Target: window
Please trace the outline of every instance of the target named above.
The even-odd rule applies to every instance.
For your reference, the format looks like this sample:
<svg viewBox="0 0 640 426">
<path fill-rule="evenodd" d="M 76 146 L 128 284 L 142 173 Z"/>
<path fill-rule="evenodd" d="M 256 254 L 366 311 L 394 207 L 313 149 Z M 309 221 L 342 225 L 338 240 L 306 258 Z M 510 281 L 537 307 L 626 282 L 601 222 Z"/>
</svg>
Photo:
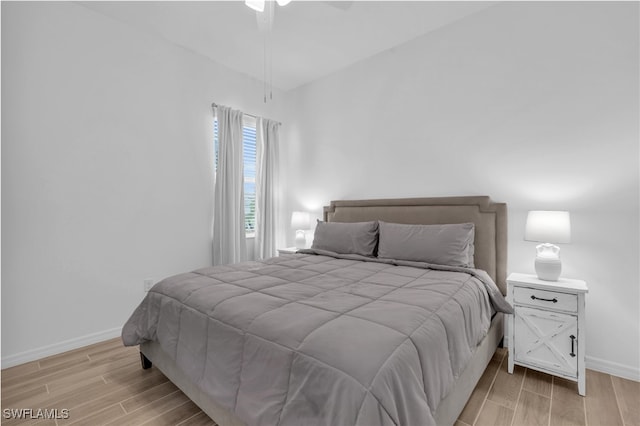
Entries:
<svg viewBox="0 0 640 426">
<path fill-rule="evenodd" d="M 256 178 L 256 124 L 255 120 L 245 116 L 243 123 L 243 146 L 244 168 L 244 197 L 245 219 L 245 230 L 248 237 L 255 233 L 255 225 L 256 217 L 255 213 L 256 193 L 256 188 L 255 184 Z M 217 119 L 214 119 L 214 140 L 215 166 L 217 170 L 218 158 L 218 124 Z"/>
</svg>

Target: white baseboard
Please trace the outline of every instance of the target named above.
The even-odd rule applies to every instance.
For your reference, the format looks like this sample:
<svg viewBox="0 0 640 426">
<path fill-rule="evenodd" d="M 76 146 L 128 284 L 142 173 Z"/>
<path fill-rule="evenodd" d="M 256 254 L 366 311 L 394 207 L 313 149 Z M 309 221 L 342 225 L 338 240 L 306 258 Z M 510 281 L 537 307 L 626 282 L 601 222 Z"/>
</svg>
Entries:
<svg viewBox="0 0 640 426">
<path fill-rule="evenodd" d="M 28 362 L 41 359 L 53 355 L 59 354 L 64 352 L 108 340 L 120 336 L 122 328 L 116 328 L 95 333 L 53 344 L 33 349 L 16 354 L 3 357 L 0 362 L 2 368 L 6 368 L 11 367 Z"/>
<path fill-rule="evenodd" d="M 602 359 L 589 356 L 585 356 L 585 362 L 586 368 L 631 380 L 636 381 L 640 381 L 640 370 L 637 368 Z"/>
</svg>

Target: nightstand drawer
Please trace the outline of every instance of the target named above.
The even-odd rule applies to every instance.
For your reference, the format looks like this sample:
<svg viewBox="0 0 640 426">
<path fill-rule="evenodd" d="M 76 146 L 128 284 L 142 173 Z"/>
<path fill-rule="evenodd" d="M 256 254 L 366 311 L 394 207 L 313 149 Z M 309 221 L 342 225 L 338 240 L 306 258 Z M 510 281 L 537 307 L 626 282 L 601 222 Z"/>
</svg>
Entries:
<svg viewBox="0 0 640 426">
<path fill-rule="evenodd" d="M 522 287 L 514 287 L 514 303 L 517 304 L 537 307 L 568 312 L 577 312 L 577 295 L 537 289 Z"/>
</svg>

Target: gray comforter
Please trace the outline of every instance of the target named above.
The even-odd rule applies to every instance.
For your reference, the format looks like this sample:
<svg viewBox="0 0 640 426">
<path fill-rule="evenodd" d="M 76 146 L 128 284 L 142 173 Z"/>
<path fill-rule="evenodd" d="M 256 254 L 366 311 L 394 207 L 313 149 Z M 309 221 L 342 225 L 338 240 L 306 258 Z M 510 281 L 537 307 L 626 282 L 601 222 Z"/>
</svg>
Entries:
<svg viewBox="0 0 640 426">
<path fill-rule="evenodd" d="M 255 262 L 206 268 L 168 278 L 154 286 L 124 326 L 122 335 L 125 345 L 136 345 L 148 340 L 155 341 L 199 387 L 249 425 L 428 425 L 434 423 L 432 413 L 450 389 L 488 329 L 493 310 L 510 311 L 508 306 L 487 274 L 473 270 L 419 264 L 403 265 L 399 262 L 308 252 Z"/>
</svg>

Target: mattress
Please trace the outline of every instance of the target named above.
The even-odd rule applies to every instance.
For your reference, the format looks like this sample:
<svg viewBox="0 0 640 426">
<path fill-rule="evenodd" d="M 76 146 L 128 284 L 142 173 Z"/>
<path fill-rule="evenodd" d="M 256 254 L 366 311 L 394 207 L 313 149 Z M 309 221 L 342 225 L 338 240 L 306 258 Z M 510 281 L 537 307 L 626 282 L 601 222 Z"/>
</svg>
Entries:
<svg viewBox="0 0 640 426">
<path fill-rule="evenodd" d="M 123 342 L 129 346 L 154 341 L 196 388 L 248 425 L 349 424 L 375 425 L 398 424 L 435 424 L 434 413 L 487 333 L 493 312 L 509 309 L 492 280 L 482 271 L 324 253 L 309 252 L 253 262 L 206 268 L 168 278 L 155 285 L 123 327 Z"/>
</svg>

